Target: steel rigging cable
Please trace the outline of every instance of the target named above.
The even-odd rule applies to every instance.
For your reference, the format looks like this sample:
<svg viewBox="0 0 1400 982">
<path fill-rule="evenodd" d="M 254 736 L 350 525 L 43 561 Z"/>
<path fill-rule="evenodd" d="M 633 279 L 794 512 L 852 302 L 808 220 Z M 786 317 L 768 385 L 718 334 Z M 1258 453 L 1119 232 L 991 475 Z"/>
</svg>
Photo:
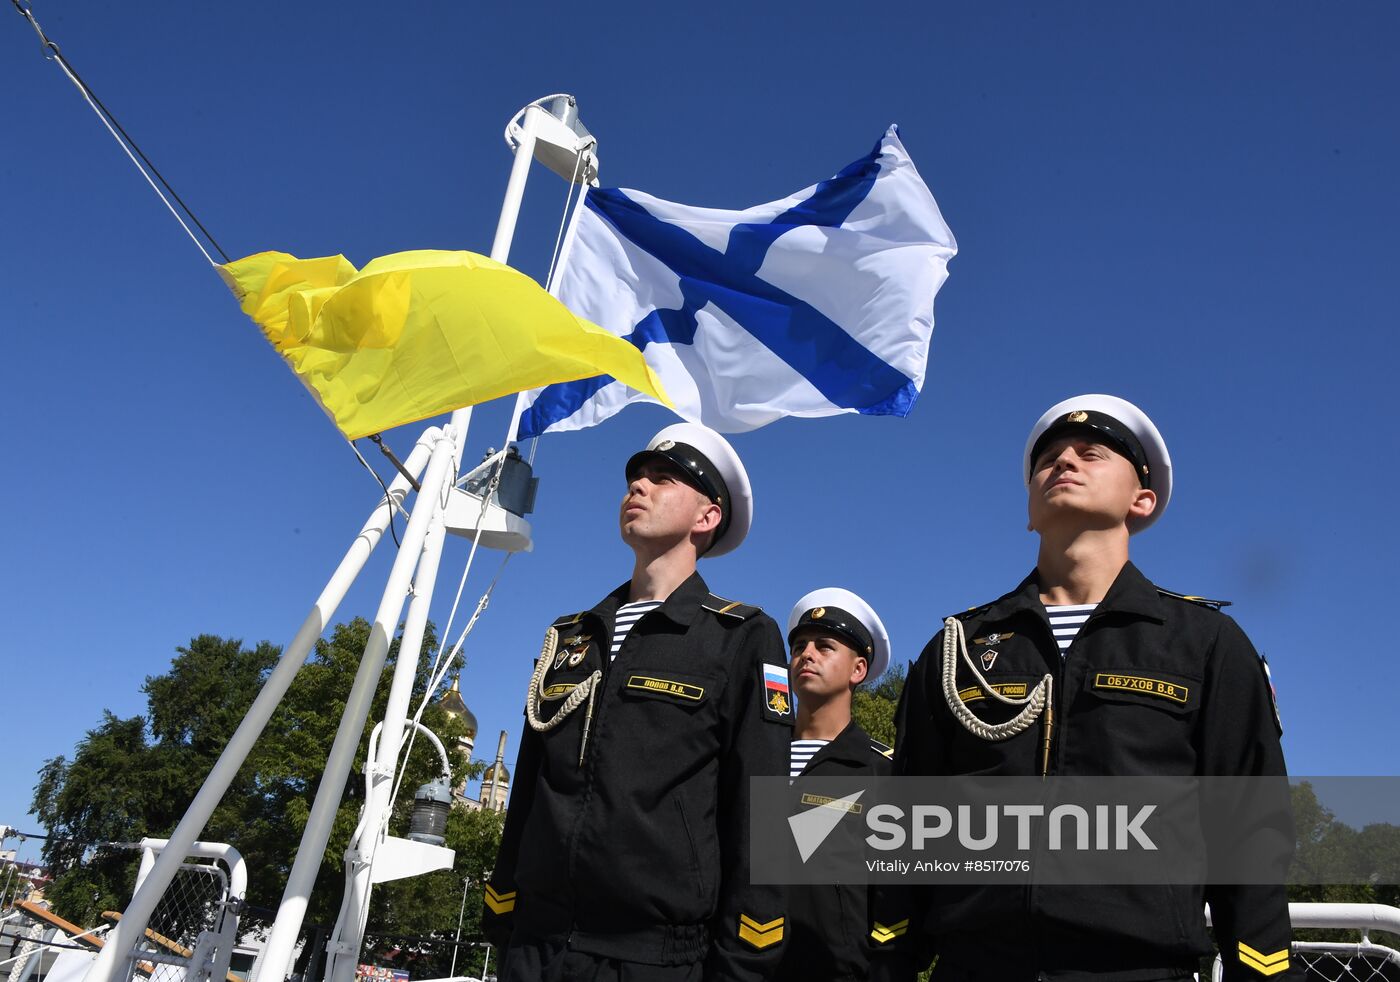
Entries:
<svg viewBox="0 0 1400 982">
<path fill-rule="evenodd" d="M 58 45 L 48 37 L 33 15 L 27 3 L 22 0 L 11 0 L 14 7 L 26 20 L 38 35 L 47 59 L 56 61 L 150 185 L 211 265 L 218 265 L 161 189 L 165 189 L 226 263 L 231 259 L 207 229 L 88 85 L 79 75 L 62 53 Z"/>
<path fill-rule="evenodd" d="M 148 183 L 211 265 L 218 265 L 171 202 L 171 198 L 204 236 L 213 249 L 227 264 L 230 257 L 178 193 L 62 53 L 59 45 L 47 35 L 35 18 L 26 0 L 11 0 L 13 6 L 26 20 L 39 38 L 46 59 L 55 61 L 78 89 L 84 98 Z M 384 482 L 359 452 L 352 441 L 348 441 L 359 460 L 379 484 L 391 506 L 389 530 L 397 547 L 399 541 L 393 521 L 395 513 L 404 510 L 393 499 Z M 402 473 L 402 466 L 377 436 L 371 438 Z M 410 479 L 415 491 L 418 483 Z M 169 191 L 169 199 L 162 190 Z"/>
</svg>

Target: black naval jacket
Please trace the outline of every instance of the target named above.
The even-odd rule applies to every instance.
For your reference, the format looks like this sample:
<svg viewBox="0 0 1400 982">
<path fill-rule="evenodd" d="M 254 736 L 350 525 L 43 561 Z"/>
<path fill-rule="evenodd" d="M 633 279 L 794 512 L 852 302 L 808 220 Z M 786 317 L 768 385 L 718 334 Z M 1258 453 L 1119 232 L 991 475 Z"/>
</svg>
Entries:
<svg viewBox="0 0 1400 982">
<path fill-rule="evenodd" d="M 571 949 L 601 957 L 657 965 L 705 964 L 706 979 L 756 979 L 771 975 L 786 946 L 782 887 L 749 885 L 749 776 L 787 773 L 792 709 L 784 694 L 769 690 L 762 675 L 765 661 L 785 673 L 786 655 L 776 624 L 762 610 L 714 597 L 697 572 L 633 626 L 614 660 L 609 660 L 615 613 L 629 593 L 625 583 L 591 610 L 559 618 L 559 654 L 542 679 L 541 717 L 552 718 L 571 688 L 601 669 L 601 683 L 583 748 L 587 702 L 548 732 L 525 728 L 496 868 L 486 888 L 483 928 L 496 945 L 566 940 Z"/>
<path fill-rule="evenodd" d="M 992 686 L 1033 686 L 1048 672 L 1054 676 L 1054 727 L 1048 774 L 1098 776 L 1284 776 L 1278 719 L 1264 664 L 1239 626 L 1212 604 L 1158 590 L 1129 562 L 1061 658 L 1032 573 L 1013 593 L 961 615 L 969 651 Z M 1291 934 L 1284 886 L 1047 886 L 1032 883 L 1029 887 L 978 886 L 921 888 L 902 901 L 912 918 L 907 939 L 897 942 L 940 957 L 938 977 L 1153 980 L 1194 969 L 1211 948 L 1202 906 L 1209 902 L 1226 981 L 1285 977 Z M 1042 769 L 1044 722 L 999 743 L 971 735 L 953 716 L 941 691 L 942 631 L 926 647 L 909 675 L 898 710 L 895 774 L 1038 776 Z M 1265 847 L 1286 859 L 1293 850 L 1291 815 L 1279 815 Z M 1014 714 L 984 698 L 969 708 L 993 724 Z M 882 893 L 878 920 L 896 924 L 902 911 L 889 909 Z M 960 663 L 958 691 L 976 690 L 978 683 Z M 1151 680 L 1152 686 L 1127 685 L 1124 678 Z"/>
<path fill-rule="evenodd" d="M 854 982 L 867 978 L 873 947 L 868 916 L 868 886 L 861 884 L 789 886 L 788 917 L 791 928 L 781 969 L 776 978 L 782 982 Z M 873 739 L 852 719 L 845 729 L 810 759 L 800 777 L 885 777 L 891 773 L 893 749 Z"/>
</svg>

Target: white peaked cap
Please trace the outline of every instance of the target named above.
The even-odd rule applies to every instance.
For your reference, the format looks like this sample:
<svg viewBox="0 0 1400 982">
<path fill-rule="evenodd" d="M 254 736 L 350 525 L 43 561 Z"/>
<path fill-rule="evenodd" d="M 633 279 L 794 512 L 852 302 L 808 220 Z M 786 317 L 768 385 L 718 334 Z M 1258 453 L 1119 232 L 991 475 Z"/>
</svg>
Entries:
<svg viewBox="0 0 1400 982">
<path fill-rule="evenodd" d="M 1033 453 L 1037 445 L 1046 435 L 1073 428 L 1085 428 L 1101 432 L 1113 443 L 1131 451 L 1124 454 L 1139 468 L 1142 485 L 1156 492 L 1157 502 L 1152 513 L 1144 518 L 1129 518 L 1129 533 L 1137 533 L 1153 524 L 1165 511 L 1172 493 L 1172 466 L 1170 456 L 1161 434 L 1148 416 L 1135 405 L 1121 398 L 1104 394 L 1085 394 L 1061 401 L 1045 412 L 1032 429 L 1026 442 L 1023 458 L 1023 479 L 1029 487 Z M 1142 460 L 1134 460 L 1140 449 Z M 1134 440 L 1139 448 L 1130 448 Z"/>
<path fill-rule="evenodd" d="M 684 422 L 667 426 L 653 436 L 644 450 L 634 455 L 627 463 L 627 475 L 647 456 L 663 457 L 689 475 L 721 508 L 725 516 L 721 530 L 703 556 L 712 557 L 729 553 L 740 545 L 749 532 L 753 517 L 753 495 L 747 471 L 733 447 L 718 433 L 700 424 Z M 698 452 L 699 456 L 686 453 L 687 448 Z"/>
<path fill-rule="evenodd" d="M 839 617 L 829 616 L 832 610 L 843 612 L 854 617 L 872 638 L 872 650 L 864 653 L 870 662 L 866 681 L 878 678 L 886 671 L 890 663 L 891 649 L 888 633 L 882 621 L 870 605 L 853 592 L 841 588 L 829 587 L 815 590 L 802 597 L 794 606 L 789 616 L 787 633 L 790 641 L 791 635 L 800 626 L 829 627 L 840 628 Z"/>
</svg>

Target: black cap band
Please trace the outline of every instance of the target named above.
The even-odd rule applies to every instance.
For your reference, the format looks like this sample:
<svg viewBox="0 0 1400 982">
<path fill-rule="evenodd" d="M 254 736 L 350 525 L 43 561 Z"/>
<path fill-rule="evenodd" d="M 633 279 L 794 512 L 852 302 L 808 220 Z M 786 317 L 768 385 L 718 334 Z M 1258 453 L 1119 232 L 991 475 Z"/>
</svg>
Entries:
<svg viewBox="0 0 1400 982">
<path fill-rule="evenodd" d="M 1032 449 L 1029 461 L 1030 470 L 1034 473 L 1035 463 L 1043 449 L 1049 442 L 1069 432 L 1080 430 L 1089 431 L 1100 441 L 1131 462 L 1143 488 L 1151 488 L 1151 476 L 1144 448 L 1134 433 L 1120 421 L 1106 414 L 1091 410 L 1076 410 L 1068 413 L 1053 422 L 1037 440 Z"/>
<path fill-rule="evenodd" d="M 869 659 L 873 658 L 873 638 L 862 622 L 848 611 L 837 607 L 825 606 L 806 610 L 788 635 L 788 643 L 790 648 L 796 635 L 805 628 L 814 628 L 837 635 L 850 644 L 859 655 Z"/>
<path fill-rule="evenodd" d="M 668 440 L 664 441 L 655 448 L 638 452 L 628 460 L 625 471 L 626 479 L 630 482 L 648 459 L 659 457 L 675 466 L 688 483 L 721 509 L 721 520 L 711 540 L 711 544 L 720 540 L 728 529 L 732 512 L 727 486 L 718 469 L 707 457 L 692 445 Z"/>
</svg>

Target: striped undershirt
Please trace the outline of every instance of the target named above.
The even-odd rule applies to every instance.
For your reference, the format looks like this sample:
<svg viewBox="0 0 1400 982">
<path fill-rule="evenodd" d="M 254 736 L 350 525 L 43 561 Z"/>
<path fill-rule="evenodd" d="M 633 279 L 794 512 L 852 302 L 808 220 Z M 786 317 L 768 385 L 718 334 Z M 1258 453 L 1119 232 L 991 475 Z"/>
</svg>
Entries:
<svg viewBox="0 0 1400 982">
<path fill-rule="evenodd" d="M 829 740 L 815 739 L 800 739 L 791 741 L 790 762 L 790 779 L 794 779 L 800 775 L 815 754 L 823 747 L 828 744 Z"/>
<path fill-rule="evenodd" d="M 1061 655 L 1064 656 L 1081 627 L 1098 604 L 1082 604 L 1078 605 L 1044 605 Z"/>
<path fill-rule="evenodd" d="M 610 654 L 610 659 L 616 657 L 623 642 L 636 622 L 645 614 L 661 605 L 663 601 L 641 601 L 621 605 L 617 610 Z"/>
</svg>

